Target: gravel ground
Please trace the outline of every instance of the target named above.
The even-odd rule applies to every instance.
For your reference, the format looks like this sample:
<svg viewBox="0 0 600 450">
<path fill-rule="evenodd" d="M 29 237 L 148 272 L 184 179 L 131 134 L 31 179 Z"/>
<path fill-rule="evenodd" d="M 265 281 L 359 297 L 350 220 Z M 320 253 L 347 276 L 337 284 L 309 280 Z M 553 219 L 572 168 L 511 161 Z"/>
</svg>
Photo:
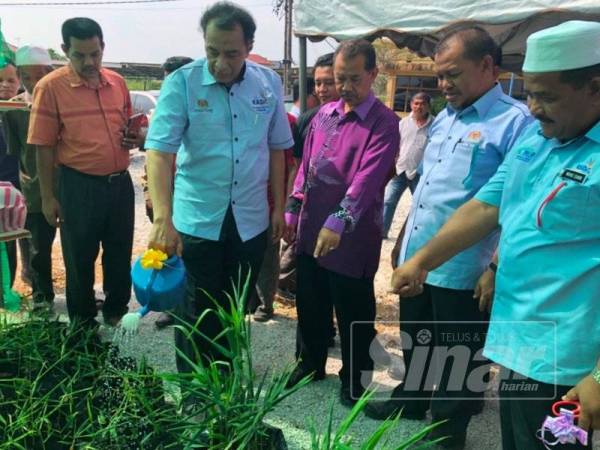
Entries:
<svg viewBox="0 0 600 450">
<path fill-rule="evenodd" d="M 311 383 L 283 402 L 269 415 L 267 421 L 283 430 L 290 449 L 304 450 L 310 448 L 309 424 L 314 423 L 318 429 L 325 426 L 332 402 L 334 406 L 334 423 L 338 424 L 350 411 L 338 402 L 339 381 L 336 374 L 341 365 L 339 341 L 331 350 L 327 368 L 327 378 L 322 381 Z M 276 303 L 276 318 L 266 323 L 252 323 L 252 341 L 255 370 L 259 374 L 280 369 L 293 362 L 295 331 L 295 310 L 288 305 Z M 159 371 L 171 372 L 176 370 L 175 365 L 172 330 L 156 330 L 154 326 L 155 313 L 150 313 L 142 322 L 138 334 L 122 345 L 122 351 L 139 357 L 145 356 L 151 365 Z M 466 448 L 470 450 L 483 449 L 501 449 L 498 410 L 498 405 L 493 392 L 489 392 L 483 413 L 473 418 L 470 426 Z M 381 266 L 376 278 L 377 316 L 380 321 L 396 321 L 398 316 L 398 303 L 395 297 L 387 292 L 391 275 L 389 256 L 393 244 L 393 240 L 386 240 L 383 245 Z M 132 155 L 131 173 L 136 187 L 136 224 L 134 240 L 134 255 L 142 254 L 151 225 L 145 215 L 140 183 L 145 154 L 138 153 Z M 54 258 L 55 264 L 54 271 L 57 290 L 56 311 L 64 316 L 67 312 L 64 300 L 64 269 L 62 265 L 59 240 L 55 241 Z M 361 415 L 350 431 L 357 445 L 374 432 L 379 423 Z M 391 442 L 400 442 L 426 425 L 428 421 L 401 420 Z M 390 235 L 395 237 L 407 213 L 410 203 L 410 195 L 407 191 L 399 204 Z M 397 332 L 397 326 L 381 324 L 378 329 L 384 339 L 393 339 Z M 394 386 L 393 380 L 387 379 L 384 369 L 378 367 L 374 377 L 384 386 Z M 96 292 L 101 293 L 101 273 L 98 269 Z M 19 281 L 15 286 L 23 292 L 27 291 L 25 285 Z M 132 301 L 129 309 L 134 310 L 138 307 L 137 302 Z M 593 447 L 600 450 L 600 442 Z M 108 337 L 111 331 L 104 329 Z"/>
</svg>

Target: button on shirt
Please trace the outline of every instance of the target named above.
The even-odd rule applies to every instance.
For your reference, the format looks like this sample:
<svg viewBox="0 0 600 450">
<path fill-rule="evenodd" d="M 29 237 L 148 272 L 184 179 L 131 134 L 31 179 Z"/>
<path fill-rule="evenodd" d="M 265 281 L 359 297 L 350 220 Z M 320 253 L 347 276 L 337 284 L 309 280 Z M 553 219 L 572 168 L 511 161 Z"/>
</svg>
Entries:
<svg viewBox="0 0 600 450">
<path fill-rule="evenodd" d="M 294 189 L 286 214 L 286 222 L 295 226 L 299 219 L 297 237 L 297 252 L 313 255 L 318 235 L 323 226 L 342 235 L 339 247 L 318 260 L 318 264 L 325 268 L 350 277 L 359 278 L 372 278 L 377 270 L 380 256 L 383 214 L 383 190 L 393 167 L 399 143 L 398 117 L 371 94 L 363 103 L 350 112 L 344 113 L 344 100 L 323 105 L 311 122 L 303 153 L 303 160 L 294 184 Z"/>
<path fill-rule="evenodd" d="M 410 180 L 414 179 L 418 168 L 423 158 L 424 151 L 427 143 L 427 137 L 430 126 L 433 120 L 433 116 L 429 114 L 425 122 L 419 126 L 412 113 L 399 123 L 400 140 L 400 149 L 396 165 L 396 174 L 400 174 L 405 173 L 406 177 Z"/>
<path fill-rule="evenodd" d="M 403 262 L 408 259 L 431 239 L 458 208 L 473 197 L 482 186 L 490 179 L 525 126 L 532 120 L 526 106 L 502 93 L 501 87 L 497 84 L 470 106 L 460 111 L 447 107 L 436 117 L 429 131 L 429 141 L 423 158 L 423 174 L 415 192 L 407 223 L 399 260 Z M 476 282 L 490 262 L 497 244 L 498 233 L 493 233 L 485 239 L 459 254 L 427 275 L 427 283 L 435 286 L 460 290 L 474 289 Z"/>
<path fill-rule="evenodd" d="M 129 165 L 129 151 L 122 147 L 123 134 L 127 120 L 131 114 L 131 101 L 124 79 L 117 73 L 103 68 L 100 72 L 100 85 L 96 88 L 92 88 L 67 65 L 52 72 L 39 81 L 34 91 L 27 143 L 39 146 L 56 147 L 59 163 L 84 173 L 95 175 L 105 175 L 126 170 Z"/>
<path fill-rule="evenodd" d="M 545 138 L 537 122 L 527 129 L 496 174 L 479 192 L 475 199 L 499 207 L 499 222 L 502 228 L 499 246 L 499 263 L 491 321 L 484 353 L 491 360 L 538 381 L 561 385 L 574 385 L 591 372 L 598 359 L 600 350 L 600 183 L 600 121 L 586 135 L 565 143 Z"/>
<path fill-rule="evenodd" d="M 267 198 L 267 185 L 269 174 L 269 150 L 278 151 L 290 148 L 293 144 L 290 127 L 283 105 L 281 81 L 274 71 L 246 61 L 243 78 L 228 88 L 216 81 L 209 71 L 204 57 L 173 72 L 165 81 L 146 141 L 146 148 L 169 153 L 177 153 L 173 213 L 173 223 L 177 230 L 183 233 L 210 240 L 218 240 L 227 209 L 231 206 L 241 239 L 247 241 L 267 229 L 269 221 Z"/>
</svg>

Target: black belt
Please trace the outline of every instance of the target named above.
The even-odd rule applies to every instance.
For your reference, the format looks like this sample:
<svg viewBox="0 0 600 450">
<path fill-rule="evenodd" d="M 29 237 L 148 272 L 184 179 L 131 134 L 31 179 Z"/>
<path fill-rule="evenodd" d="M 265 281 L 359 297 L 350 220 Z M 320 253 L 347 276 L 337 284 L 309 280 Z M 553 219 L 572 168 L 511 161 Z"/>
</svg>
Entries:
<svg viewBox="0 0 600 450">
<path fill-rule="evenodd" d="M 61 165 L 61 168 L 66 171 L 88 178 L 94 179 L 100 181 L 110 183 L 118 181 L 124 176 L 129 174 L 128 170 L 124 170 L 119 172 L 115 172 L 107 175 L 94 175 L 85 173 L 69 167 L 67 166 Z"/>
</svg>

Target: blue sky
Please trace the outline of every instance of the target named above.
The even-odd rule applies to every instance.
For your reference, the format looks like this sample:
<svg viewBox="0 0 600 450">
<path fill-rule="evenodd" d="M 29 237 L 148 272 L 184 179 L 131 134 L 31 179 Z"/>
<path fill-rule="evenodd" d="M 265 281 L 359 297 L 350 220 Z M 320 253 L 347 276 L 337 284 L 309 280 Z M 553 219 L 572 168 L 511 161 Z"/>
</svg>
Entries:
<svg viewBox="0 0 600 450">
<path fill-rule="evenodd" d="M 198 31 L 199 18 L 203 10 L 213 2 L 202 0 L 183 0 L 165 3 L 128 5 L 68 6 L 2 6 L 3 3 L 16 3 L 16 0 L 0 0 L 0 17 L 5 38 L 15 45 L 33 44 L 53 48 L 59 52 L 61 43 L 60 28 L 63 21 L 71 17 L 80 16 L 90 17 L 99 22 L 103 29 L 106 45 L 104 60 L 112 62 L 140 62 L 161 63 L 168 57 L 174 55 L 184 55 L 196 58 L 204 55 L 202 34 Z M 253 52 L 274 60 L 281 60 L 283 56 L 283 20 L 276 17 L 272 11 L 271 0 L 238 0 L 237 3 L 247 8 L 253 15 L 258 25 Z M 330 39 L 317 44 L 308 43 L 308 60 L 310 65 L 321 53 L 331 52 L 336 42 Z M 293 60 L 298 62 L 297 39 L 294 39 Z M 67 2 L 75 0 L 34 0 L 40 3 Z M 21 0 L 24 4 L 33 0 Z"/>
</svg>

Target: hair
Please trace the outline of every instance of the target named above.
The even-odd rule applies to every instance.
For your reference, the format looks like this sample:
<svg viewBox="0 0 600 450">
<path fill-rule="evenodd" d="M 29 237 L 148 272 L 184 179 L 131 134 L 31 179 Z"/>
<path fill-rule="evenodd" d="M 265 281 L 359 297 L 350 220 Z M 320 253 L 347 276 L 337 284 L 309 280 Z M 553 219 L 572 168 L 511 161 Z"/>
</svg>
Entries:
<svg viewBox="0 0 600 450">
<path fill-rule="evenodd" d="M 314 74 L 315 69 L 319 67 L 333 67 L 334 63 L 334 53 L 332 52 L 319 56 L 317 59 L 313 67 L 313 74 Z"/>
<path fill-rule="evenodd" d="M 414 94 L 411 98 L 411 102 L 415 100 L 420 99 L 427 103 L 429 105 L 431 105 L 431 97 L 430 95 L 426 93 L 421 91 Z"/>
<path fill-rule="evenodd" d="M 353 58 L 363 54 L 365 61 L 365 70 L 370 71 L 376 68 L 376 53 L 374 47 L 370 42 L 363 39 L 355 39 L 341 42 L 334 53 L 334 62 L 338 55 L 342 55 L 346 58 Z"/>
<path fill-rule="evenodd" d="M 166 61 L 162 64 L 161 68 L 166 72 L 170 73 L 187 64 L 193 61 L 193 59 L 189 57 L 183 56 L 173 56 L 166 59 Z"/>
<path fill-rule="evenodd" d="M 249 43 L 253 42 L 256 29 L 256 24 L 251 14 L 245 9 L 233 3 L 226 1 L 219 1 L 204 11 L 199 23 L 204 35 L 210 22 L 214 22 L 216 27 L 222 30 L 232 31 L 238 24 L 242 29 L 245 41 Z"/>
<path fill-rule="evenodd" d="M 464 25 L 454 28 L 442 37 L 436 46 L 434 51 L 434 55 L 446 51 L 449 47 L 449 43 L 452 39 L 456 39 L 463 43 L 463 56 L 468 59 L 476 62 L 480 61 L 487 55 L 491 56 L 495 65 L 500 66 L 502 62 L 502 50 L 486 30 L 478 26 L 472 25 Z"/>
<path fill-rule="evenodd" d="M 300 93 L 300 87 L 299 80 L 295 80 L 292 87 L 293 93 L 292 92 L 293 101 L 295 102 L 299 99 Z M 307 96 L 313 94 L 315 89 L 315 83 L 314 78 L 310 77 L 307 77 Z"/>
<path fill-rule="evenodd" d="M 590 66 L 576 69 L 561 71 L 559 79 L 561 83 L 569 84 L 575 89 L 581 89 L 594 78 L 600 77 L 600 64 Z"/>
<path fill-rule="evenodd" d="M 80 17 L 72 18 L 65 21 L 62 26 L 62 37 L 64 46 L 69 49 L 71 44 L 70 39 L 71 37 L 82 40 L 98 37 L 103 48 L 104 45 L 102 29 L 98 23 L 90 18 Z"/>
</svg>

